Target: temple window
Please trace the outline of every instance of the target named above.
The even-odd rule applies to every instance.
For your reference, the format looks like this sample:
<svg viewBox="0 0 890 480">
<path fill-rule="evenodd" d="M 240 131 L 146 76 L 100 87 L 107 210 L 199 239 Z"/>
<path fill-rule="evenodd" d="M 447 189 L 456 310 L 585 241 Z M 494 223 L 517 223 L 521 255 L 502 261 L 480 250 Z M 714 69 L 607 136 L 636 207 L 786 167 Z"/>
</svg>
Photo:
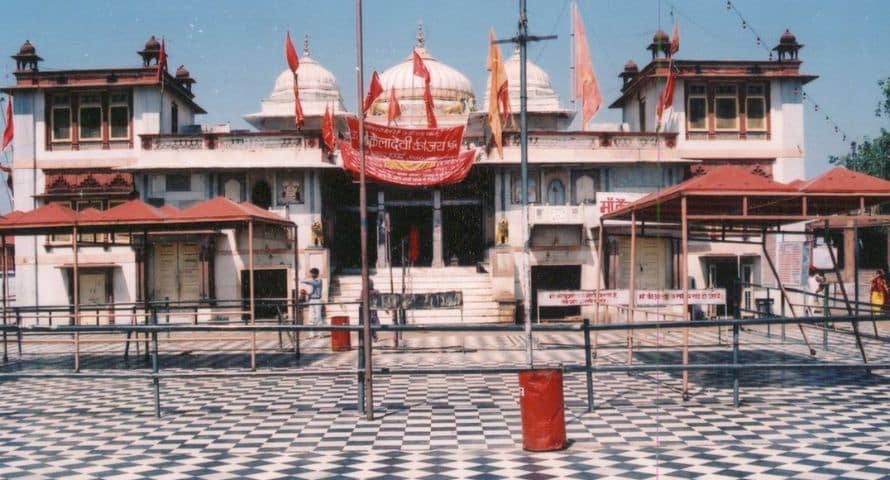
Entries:
<svg viewBox="0 0 890 480">
<path fill-rule="evenodd" d="M 707 125 L 708 110 L 707 103 L 707 91 L 705 85 L 692 85 L 689 89 L 689 93 L 687 97 L 687 128 L 691 131 L 707 131 Z"/>
<path fill-rule="evenodd" d="M 80 100 L 78 120 L 79 126 L 79 136 L 81 141 L 101 140 L 102 136 L 102 108 L 100 95 L 96 94 L 85 94 L 80 96 Z"/>
<path fill-rule="evenodd" d="M 129 104 L 129 98 L 127 93 L 113 93 L 110 97 L 109 117 L 110 129 L 110 140 L 126 140 L 130 138 L 130 128 L 129 121 L 130 117 Z"/>
<path fill-rule="evenodd" d="M 736 85 L 718 85 L 715 89 L 714 105 L 715 117 L 715 129 L 719 131 L 722 130 L 738 130 L 739 126 L 738 111 L 738 90 Z"/>
<path fill-rule="evenodd" d="M 746 128 L 750 131 L 766 131 L 766 107 L 765 88 L 763 84 L 751 84 L 747 85 L 746 108 Z"/>
<path fill-rule="evenodd" d="M 67 95 L 55 95 L 52 97 L 51 120 L 51 137 L 53 142 L 71 142 L 71 112 L 70 97 Z"/>
</svg>

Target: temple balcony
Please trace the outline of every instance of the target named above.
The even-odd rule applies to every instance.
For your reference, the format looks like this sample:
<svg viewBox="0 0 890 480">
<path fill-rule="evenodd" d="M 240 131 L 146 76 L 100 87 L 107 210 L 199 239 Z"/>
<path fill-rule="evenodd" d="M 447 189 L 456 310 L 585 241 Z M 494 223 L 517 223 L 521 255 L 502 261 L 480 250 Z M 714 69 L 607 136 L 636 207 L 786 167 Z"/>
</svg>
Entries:
<svg viewBox="0 0 890 480">
<path fill-rule="evenodd" d="M 141 135 L 142 150 L 135 165 L 130 165 L 125 169 L 132 170 L 198 169 L 291 168 L 336 168 L 334 157 L 328 155 L 326 150 L 320 146 L 319 135 L 285 131 L 281 132 L 246 132 L 178 134 L 151 134 Z"/>
<path fill-rule="evenodd" d="M 689 162 L 680 158 L 676 145 L 677 133 L 631 132 L 610 131 L 606 132 L 557 132 L 531 131 L 528 136 L 529 154 L 529 162 L 533 164 L 562 163 L 625 163 L 657 161 L 676 162 Z M 520 160 L 520 135 L 516 132 L 511 132 L 504 135 L 504 158 L 500 159 L 493 148 L 481 157 L 480 164 L 518 164 Z M 484 143 L 481 138 L 474 142 L 479 145 Z"/>
</svg>

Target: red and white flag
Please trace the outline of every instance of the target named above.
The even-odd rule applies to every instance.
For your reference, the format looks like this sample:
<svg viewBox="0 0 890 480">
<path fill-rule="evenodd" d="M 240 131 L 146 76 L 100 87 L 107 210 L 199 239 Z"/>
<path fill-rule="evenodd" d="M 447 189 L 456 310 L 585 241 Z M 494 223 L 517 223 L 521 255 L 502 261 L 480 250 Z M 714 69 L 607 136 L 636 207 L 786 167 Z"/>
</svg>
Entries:
<svg viewBox="0 0 890 480">
<path fill-rule="evenodd" d="M 0 151 L 4 151 L 11 143 L 14 137 L 14 129 L 13 112 L 12 97 L 9 95 L 5 115 L 5 120 L 6 122 L 2 138 L 2 147 Z"/>
<path fill-rule="evenodd" d="M 304 121 L 304 116 L 302 106 L 299 98 L 298 77 L 296 73 L 299 67 L 299 60 L 289 32 L 286 33 L 285 49 L 286 59 L 288 66 L 292 73 L 294 78 L 294 84 L 293 89 L 295 104 L 295 123 L 297 128 L 303 127 Z"/>
<path fill-rule="evenodd" d="M 679 51 L 680 45 L 680 39 L 679 26 L 678 22 L 674 22 L 673 33 L 671 39 L 670 47 L 669 51 L 671 56 L 675 55 Z"/>
<path fill-rule="evenodd" d="M 401 109 L 396 96 L 395 93 L 394 87 L 391 87 L 387 116 L 387 126 L 399 119 L 401 115 Z"/>
<path fill-rule="evenodd" d="M 594 71 L 583 25 L 577 5 L 574 5 L 575 47 L 575 86 L 574 97 L 580 101 L 582 106 L 582 131 L 598 111 L 602 103 L 602 97 Z"/>
<path fill-rule="evenodd" d="M 363 114 L 367 114 L 368 109 L 372 106 L 373 102 L 383 93 L 383 88 L 380 81 L 378 72 L 374 71 L 372 75 L 368 91 L 364 100 L 363 107 Z"/>
<path fill-rule="evenodd" d="M 437 128 L 437 122 L 434 111 L 433 99 L 431 93 L 431 89 L 430 85 L 431 79 L 430 74 L 419 54 L 418 54 L 416 50 L 413 53 L 413 74 L 424 79 L 425 84 L 424 99 L 428 128 Z"/>
</svg>

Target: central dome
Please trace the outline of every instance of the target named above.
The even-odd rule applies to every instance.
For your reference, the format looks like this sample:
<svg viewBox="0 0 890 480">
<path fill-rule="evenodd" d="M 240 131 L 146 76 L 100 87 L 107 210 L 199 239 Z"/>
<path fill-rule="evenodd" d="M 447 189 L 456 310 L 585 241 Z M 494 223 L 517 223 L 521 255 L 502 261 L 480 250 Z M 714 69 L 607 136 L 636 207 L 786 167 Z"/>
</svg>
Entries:
<svg viewBox="0 0 890 480">
<path fill-rule="evenodd" d="M 559 97 L 552 87 L 550 78 L 546 71 L 527 59 L 526 65 L 527 83 L 527 106 L 529 112 L 555 112 L 561 110 Z M 508 82 L 508 95 L 510 103 L 511 112 L 518 113 L 520 109 L 520 56 L 518 48 L 504 64 Z M 484 109 L 487 113 L 490 99 L 488 89 L 486 89 L 484 104 Z M 490 75 L 486 82 L 486 87 L 491 83 Z"/>
<path fill-rule="evenodd" d="M 414 49 L 423 60 L 426 67 L 430 74 L 430 86 L 437 118 L 443 123 L 447 124 L 463 122 L 469 113 L 475 109 L 475 97 L 470 80 L 459 71 L 439 61 L 428 52 L 424 45 L 423 31 L 419 26 L 416 45 Z M 393 88 L 401 108 L 404 121 L 412 125 L 426 124 L 423 101 L 424 81 L 421 77 L 415 76 L 413 70 L 413 52 L 404 61 L 386 70 L 379 76 L 384 92 L 374 104 L 371 110 L 370 115 L 386 115 L 389 99 L 389 93 Z M 463 116 L 464 120 L 458 121 L 457 117 Z"/>
</svg>

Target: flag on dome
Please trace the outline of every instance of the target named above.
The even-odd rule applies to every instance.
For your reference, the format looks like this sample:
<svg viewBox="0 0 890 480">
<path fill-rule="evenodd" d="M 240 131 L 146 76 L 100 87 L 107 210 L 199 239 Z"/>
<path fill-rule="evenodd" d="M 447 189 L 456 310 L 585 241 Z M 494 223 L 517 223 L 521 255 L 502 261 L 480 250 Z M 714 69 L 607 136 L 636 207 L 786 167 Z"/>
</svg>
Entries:
<svg viewBox="0 0 890 480">
<path fill-rule="evenodd" d="M 602 103 L 602 97 L 594 71 L 583 25 L 577 5 L 573 5 L 575 38 L 574 58 L 575 68 L 575 86 L 574 97 L 580 100 L 582 105 L 582 131 L 599 110 Z"/>
<path fill-rule="evenodd" d="M 302 107 L 299 96 L 298 80 L 297 71 L 299 67 L 299 60 L 288 30 L 286 33 L 285 48 L 286 60 L 289 68 L 293 74 L 294 80 L 293 90 L 295 103 L 295 123 L 297 128 L 303 127 L 304 121 L 304 116 Z"/>
<path fill-rule="evenodd" d="M 2 147 L 0 151 L 5 151 L 14 138 L 14 123 L 13 112 L 12 97 L 8 96 L 7 105 L 5 115 L 5 120 L 6 122 L 2 138 Z"/>
<path fill-rule="evenodd" d="M 328 105 L 326 105 L 325 112 L 323 119 L 322 130 L 322 140 L 330 152 L 332 153 L 335 147 L 336 139 L 334 128 L 333 116 Z"/>
<path fill-rule="evenodd" d="M 383 93 L 383 88 L 380 82 L 378 71 L 374 71 L 372 75 L 368 91 L 364 100 L 363 107 L 363 114 L 366 114 L 368 110 L 376 99 Z"/>
<path fill-rule="evenodd" d="M 156 77 L 157 81 L 161 81 L 163 74 L 167 69 L 167 57 L 165 45 L 165 39 L 162 38 L 158 58 L 158 67 Z"/>
<path fill-rule="evenodd" d="M 424 79 L 425 86 L 424 93 L 424 101 L 428 128 L 437 128 L 437 122 L 434 111 L 433 99 L 431 93 L 431 76 L 422 59 L 415 48 L 413 52 L 413 74 Z"/>
<path fill-rule="evenodd" d="M 502 135 L 504 123 L 510 112 L 508 85 L 508 81 L 499 46 L 495 42 L 496 36 L 493 28 L 490 28 L 490 38 L 487 68 L 490 73 L 488 114 L 488 122 L 499 157 L 503 159 L 503 142 Z"/>
<path fill-rule="evenodd" d="M 394 122 L 401 117 L 401 109 L 396 96 L 394 87 L 391 87 L 387 116 L 387 126 L 390 126 Z"/>
</svg>

